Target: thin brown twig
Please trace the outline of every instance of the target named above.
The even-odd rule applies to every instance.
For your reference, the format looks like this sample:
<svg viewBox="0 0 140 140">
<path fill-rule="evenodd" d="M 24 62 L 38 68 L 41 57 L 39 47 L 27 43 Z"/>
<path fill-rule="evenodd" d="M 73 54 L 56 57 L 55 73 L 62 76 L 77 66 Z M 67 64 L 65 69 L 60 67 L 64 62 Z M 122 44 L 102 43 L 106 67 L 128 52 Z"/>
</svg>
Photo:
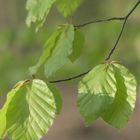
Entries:
<svg viewBox="0 0 140 140">
<path fill-rule="evenodd" d="M 60 80 L 50 81 L 50 83 L 58 83 L 67 81 L 71 81 L 71 80 L 79 78 L 83 76 L 84 75 L 85 75 L 90 72 L 90 70 L 84 73 L 82 73 L 73 77 L 65 79 Z"/>
<path fill-rule="evenodd" d="M 126 23 L 131 14 L 132 14 L 140 3 L 140 0 L 138 0 L 138 1 L 130 11 L 125 17 L 124 20 L 121 30 L 116 41 L 114 46 L 109 53 L 108 57 L 105 59 L 106 61 L 110 59 L 117 47 L 122 35 L 126 25 Z"/>
<path fill-rule="evenodd" d="M 106 19 L 93 20 L 82 24 L 76 25 L 73 26 L 76 28 L 81 28 L 86 26 L 90 24 L 100 23 L 104 22 L 115 21 L 121 21 L 125 19 L 125 17 L 115 17 Z"/>
</svg>

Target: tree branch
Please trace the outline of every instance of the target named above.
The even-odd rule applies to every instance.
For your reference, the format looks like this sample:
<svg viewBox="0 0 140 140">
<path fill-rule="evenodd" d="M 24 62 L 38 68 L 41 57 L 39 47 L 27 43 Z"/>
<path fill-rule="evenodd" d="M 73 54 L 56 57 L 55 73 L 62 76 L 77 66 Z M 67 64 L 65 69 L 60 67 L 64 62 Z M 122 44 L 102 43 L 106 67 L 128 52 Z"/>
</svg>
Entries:
<svg viewBox="0 0 140 140">
<path fill-rule="evenodd" d="M 91 21 L 84 23 L 80 25 L 76 25 L 73 27 L 78 28 L 80 28 L 86 26 L 90 24 L 104 22 L 117 20 L 124 21 L 120 32 L 114 46 L 109 53 L 109 54 L 105 60 L 106 61 L 108 61 L 111 57 L 116 49 L 118 44 L 120 40 L 126 25 L 128 19 L 138 6 L 140 4 L 140 0 L 137 1 L 137 2 L 127 15 L 124 17 L 116 17 L 105 19 Z M 65 79 L 52 81 L 48 81 L 51 83 L 57 83 L 69 81 L 79 78 L 87 74 L 91 71 L 91 69 L 86 72 L 80 74 L 76 76 Z"/>
<path fill-rule="evenodd" d="M 103 22 L 116 21 L 121 21 L 125 19 L 125 17 L 115 17 L 106 19 L 93 20 L 79 25 L 74 25 L 75 28 L 79 28 L 84 27 L 90 24 L 100 23 Z"/>
<path fill-rule="evenodd" d="M 127 20 L 128 19 L 125 19 L 122 26 L 121 30 L 117 39 L 114 46 L 111 50 L 107 58 L 105 59 L 106 61 L 110 59 L 115 50 L 116 49 L 121 37 L 125 27 Z"/>
<path fill-rule="evenodd" d="M 88 71 L 84 73 L 82 73 L 76 76 L 70 78 L 59 80 L 54 81 L 50 81 L 50 83 L 58 83 L 62 82 L 69 81 L 79 78 L 85 75 L 91 71 L 90 69 L 89 71 Z"/>
<path fill-rule="evenodd" d="M 138 1 L 130 11 L 125 17 L 124 20 L 121 30 L 117 39 L 114 46 L 109 53 L 108 57 L 105 59 L 106 61 L 110 59 L 116 49 L 119 42 L 123 33 L 126 23 L 131 14 L 132 14 L 140 3 L 140 0 L 138 0 Z"/>
</svg>

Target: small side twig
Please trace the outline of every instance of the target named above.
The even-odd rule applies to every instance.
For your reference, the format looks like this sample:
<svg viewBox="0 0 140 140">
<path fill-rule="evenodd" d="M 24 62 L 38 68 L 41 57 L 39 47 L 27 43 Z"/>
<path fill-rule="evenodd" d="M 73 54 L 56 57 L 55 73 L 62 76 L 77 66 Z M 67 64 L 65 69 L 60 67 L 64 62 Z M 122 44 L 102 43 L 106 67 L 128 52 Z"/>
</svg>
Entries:
<svg viewBox="0 0 140 140">
<path fill-rule="evenodd" d="M 97 20 L 93 20 L 82 24 L 76 25 L 74 25 L 75 28 L 79 28 L 84 27 L 90 24 L 100 23 L 104 22 L 115 21 L 121 21 L 125 19 L 125 17 L 112 17 L 114 18 L 101 19 Z"/>
</svg>

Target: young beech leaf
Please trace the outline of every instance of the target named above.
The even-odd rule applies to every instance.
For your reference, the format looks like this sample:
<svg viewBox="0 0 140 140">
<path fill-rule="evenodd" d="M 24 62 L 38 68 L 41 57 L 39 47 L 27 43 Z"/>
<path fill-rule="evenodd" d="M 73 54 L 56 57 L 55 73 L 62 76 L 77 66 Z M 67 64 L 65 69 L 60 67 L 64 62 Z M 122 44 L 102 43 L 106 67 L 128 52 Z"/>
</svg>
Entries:
<svg viewBox="0 0 140 140">
<path fill-rule="evenodd" d="M 74 11 L 75 13 L 75 11 L 79 6 L 83 0 L 56 0 L 56 5 L 58 9 L 65 17 L 70 16 Z"/>
<path fill-rule="evenodd" d="M 53 50 L 52 51 L 51 55 L 48 59 L 45 64 L 45 73 L 46 77 L 48 77 L 52 75 L 54 73 L 59 69 L 69 60 L 68 57 L 72 52 L 74 50 L 72 50 L 74 38 L 74 29 L 73 25 L 65 25 L 62 30 L 62 32 L 57 41 L 55 45 Z"/>
<path fill-rule="evenodd" d="M 50 38 L 49 38 L 44 47 L 44 50 L 40 59 L 36 66 L 30 68 L 30 72 L 31 74 L 35 74 L 39 67 L 43 64 L 45 64 L 45 73 L 46 77 L 48 77 L 50 76 L 63 66 L 69 59 L 68 60 L 69 55 L 73 52 L 72 51 L 74 36 L 74 29 L 73 25 L 64 25 L 59 28 L 58 29 L 55 33 L 54 32 Z"/>
<path fill-rule="evenodd" d="M 115 71 L 116 84 L 117 90 L 115 99 L 113 103 L 107 111 L 102 116 L 104 120 L 113 126 L 117 128 L 121 128 L 125 126 L 128 121 L 128 120 L 134 109 L 136 100 L 136 81 L 134 76 L 129 72 L 127 68 L 118 64 L 113 64 L 113 67 Z"/>
<path fill-rule="evenodd" d="M 77 102 L 78 108 L 82 117 L 87 125 L 91 124 L 93 122 L 104 113 L 113 102 L 114 100 L 115 94 L 117 90 L 116 88 L 116 84 L 115 73 L 112 65 L 108 64 L 101 64 L 97 66 L 82 79 L 79 84 L 79 92 Z"/>
<path fill-rule="evenodd" d="M 49 88 L 52 92 L 54 96 L 55 101 L 57 109 L 56 113 L 59 114 L 61 110 L 62 106 L 62 99 L 58 90 L 57 87 L 53 86 L 55 85 L 52 86 L 52 84 L 48 84 L 50 83 L 47 84 Z"/>
<path fill-rule="evenodd" d="M 18 85 L 16 85 L 16 88 L 12 89 L 7 96 L 7 99 L 3 107 L 2 108 L 1 110 L 0 108 L 0 139 L 6 135 L 6 113 L 9 105 L 11 101 L 12 100 L 16 93 L 22 85 L 23 84 L 23 80 L 22 82 L 18 83 Z"/>
<path fill-rule="evenodd" d="M 38 63 L 34 66 L 29 68 L 30 74 L 31 75 L 37 74 L 36 73 L 41 66 L 46 62 L 49 57 L 50 57 L 51 53 L 55 47 L 57 41 L 62 31 L 62 28 L 58 28 L 56 32 L 53 33 L 49 39 L 48 39 L 43 48 L 44 48 L 44 49 L 40 58 L 39 59 Z"/>
<path fill-rule="evenodd" d="M 73 62 L 80 57 L 81 54 L 84 46 L 85 40 L 84 35 L 81 31 L 77 29 L 75 32 L 73 46 L 73 51 L 69 58 L 71 58 L 69 59 Z"/>
<path fill-rule="evenodd" d="M 60 96 L 57 90 L 58 89 L 52 90 L 53 87 L 47 86 L 49 85 L 43 82 L 43 81 L 38 79 L 34 79 L 33 81 L 26 82 L 19 88 L 16 87 L 16 91 L 14 96 L 10 102 L 7 109 L 6 116 L 6 127 L 8 135 L 11 140 L 21 140 L 19 139 L 26 140 L 38 140 L 42 138 L 44 134 L 46 134 L 52 125 L 57 112 L 60 111 L 61 103 L 61 101 L 58 101 L 60 98 Z M 56 101 L 56 97 L 57 97 L 59 96 L 58 100 Z"/>
<path fill-rule="evenodd" d="M 26 8 L 28 11 L 28 15 L 26 21 L 27 25 L 30 27 L 32 22 L 36 23 L 37 26 L 36 27 L 37 31 L 38 29 L 38 28 L 42 26 L 52 6 L 55 1 L 56 0 L 27 0 Z"/>
</svg>

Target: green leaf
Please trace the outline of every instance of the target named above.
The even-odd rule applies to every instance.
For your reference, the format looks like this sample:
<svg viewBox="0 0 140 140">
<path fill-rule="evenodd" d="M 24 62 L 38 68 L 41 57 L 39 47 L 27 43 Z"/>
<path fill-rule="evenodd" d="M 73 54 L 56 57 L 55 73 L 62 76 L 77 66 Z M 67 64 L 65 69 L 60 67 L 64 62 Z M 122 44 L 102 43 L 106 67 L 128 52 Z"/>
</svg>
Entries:
<svg viewBox="0 0 140 140">
<path fill-rule="evenodd" d="M 116 82 L 117 90 L 117 91 L 115 99 L 113 103 L 108 110 L 108 112 L 107 110 L 103 116 L 103 119 L 107 122 L 113 126 L 117 128 L 121 128 L 125 126 L 127 124 L 128 120 L 134 109 L 136 100 L 136 82 L 135 78 L 125 67 L 118 64 L 114 64 L 113 66 L 115 71 L 115 76 L 117 83 Z"/>
<path fill-rule="evenodd" d="M 63 30 L 57 41 L 55 46 L 53 47 L 55 47 L 52 52 L 50 57 L 48 59 L 45 64 L 45 73 L 46 77 L 48 77 L 52 75 L 54 73 L 59 69 L 69 60 L 68 57 L 72 52 L 73 43 L 74 37 L 74 29 L 73 25 L 67 25 L 63 27 Z"/>
<path fill-rule="evenodd" d="M 62 108 L 62 99 L 60 95 L 59 90 L 57 89 L 58 88 L 53 85 L 52 87 L 52 84 L 48 84 L 50 83 L 47 84 L 49 88 L 52 92 L 54 97 L 57 109 L 56 113 L 59 114 Z"/>
<path fill-rule="evenodd" d="M 40 58 L 39 59 L 38 63 L 34 66 L 29 68 L 30 74 L 31 75 L 32 75 L 36 74 L 39 68 L 46 62 L 49 57 L 50 57 L 51 53 L 55 47 L 56 44 L 58 39 L 60 36 L 62 32 L 62 29 L 60 28 L 58 28 L 56 32 L 55 31 L 47 41 L 44 46 L 44 49 Z"/>
<path fill-rule="evenodd" d="M 80 112 L 80 113 L 87 125 L 91 124 L 93 122 L 99 117 L 101 116 L 103 112 L 105 112 L 112 103 L 113 103 L 116 91 L 116 84 L 115 73 L 113 68 L 112 65 L 108 64 L 101 64 L 97 66 L 83 78 L 79 85 L 79 92 L 77 102 L 78 108 Z"/>
<path fill-rule="evenodd" d="M 56 0 L 28 0 L 26 6 L 27 11 L 28 9 L 28 15 L 26 21 L 27 26 L 29 26 L 30 27 L 32 22 L 36 24 L 36 30 L 40 29 L 38 28 L 42 26 L 45 21 L 46 18 L 52 6 L 55 1 Z"/>
<path fill-rule="evenodd" d="M 41 65 L 45 64 L 45 73 L 46 77 L 48 77 L 52 75 L 54 73 L 59 69 L 69 60 L 68 57 L 72 52 L 73 43 L 74 37 L 74 29 L 73 25 L 63 25 L 54 33 L 52 35 L 48 40 L 45 45 L 44 50 L 42 56 L 41 56 L 39 61 L 35 67 L 30 68 L 30 74 L 32 74 L 32 75 L 36 73 L 38 69 Z"/>
<path fill-rule="evenodd" d="M 71 58 L 69 59 L 73 62 L 80 57 L 81 54 L 84 46 L 85 40 L 84 35 L 81 31 L 77 29 L 75 32 L 73 46 L 73 51 L 69 58 Z"/>
<path fill-rule="evenodd" d="M 41 80 L 37 79 L 35 79 L 35 80 L 27 82 L 25 82 L 23 86 L 18 90 L 13 98 L 10 103 L 8 107 L 6 115 L 7 123 L 6 128 L 7 126 L 8 136 L 13 140 L 17 140 L 21 139 L 26 140 L 38 140 L 42 138 L 48 131 L 49 129 L 52 125 L 57 112 L 58 112 L 58 101 L 56 104 L 56 102 L 53 91 L 48 87 L 48 85 Z"/>
<path fill-rule="evenodd" d="M 58 9 L 65 17 L 70 16 L 74 11 L 75 13 L 75 11 L 79 6 L 83 0 L 56 0 L 56 5 Z"/>
<path fill-rule="evenodd" d="M 15 95 L 16 93 L 19 89 L 23 83 L 23 81 L 22 81 L 19 83 L 18 84 L 15 89 L 14 87 L 11 91 L 12 92 L 9 92 L 8 96 L 7 94 L 7 99 L 4 105 L 0 111 L 0 138 L 4 137 L 6 134 L 6 113 L 9 105 L 11 101 Z"/>
</svg>

